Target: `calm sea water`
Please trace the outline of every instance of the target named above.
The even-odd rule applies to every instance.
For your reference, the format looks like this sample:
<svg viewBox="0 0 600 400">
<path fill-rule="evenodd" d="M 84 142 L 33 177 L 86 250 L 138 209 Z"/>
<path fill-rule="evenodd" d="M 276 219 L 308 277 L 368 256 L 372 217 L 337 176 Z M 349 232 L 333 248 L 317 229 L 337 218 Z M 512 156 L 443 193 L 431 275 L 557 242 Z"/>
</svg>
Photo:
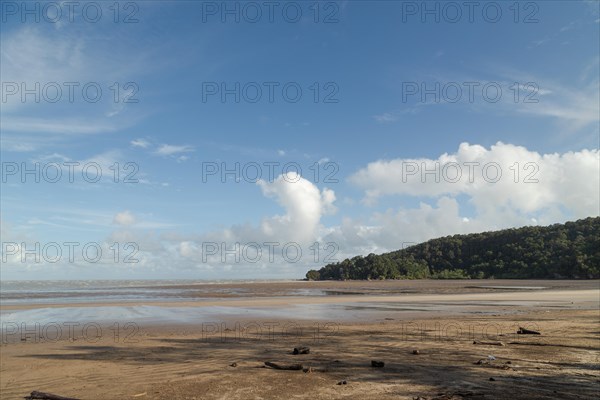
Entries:
<svg viewBox="0 0 600 400">
<path fill-rule="evenodd" d="M 0 303 L 8 308 L 0 312 L 2 323 L 2 334 L 13 331 L 16 326 L 20 332 L 21 326 L 53 326 L 67 321 L 81 323 L 118 323 L 133 322 L 140 324 L 194 324 L 219 320 L 223 318 L 285 318 L 293 315 L 299 318 L 306 318 L 318 320 L 327 319 L 331 314 L 333 306 L 321 305 L 290 305 L 286 307 L 228 307 L 225 302 L 223 306 L 178 306 L 177 301 L 190 301 L 214 298 L 220 294 L 232 295 L 238 298 L 257 295 L 251 288 L 244 287 L 243 283 L 270 283 L 291 281 L 255 280 L 225 280 L 215 281 L 193 280 L 91 280 L 87 281 L 1 281 L 0 286 Z M 310 296 L 315 295 L 327 295 L 323 291 L 316 289 L 287 289 L 274 295 Z M 169 301 L 169 306 L 152 305 L 152 302 Z M 11 305 L 15 306 L 28 305 L 26 309 L 10 309 Z M 106 303 L 123 303 L 117 306 Z M 143 301 L 142 305 L 135 303 Z"/>
<path fill-rule="evenodd" d="M 222 284 L 228 284 L 256 282 L 275 282 L 260 280 L 222 280 L 216 281 L 194 280 L 85 280 L 75 281 L 0 281 L 0 301 L 3 305 L 20 304 L 90 303 L 140 301 L 158 301 L 167 300 L 171 301 L 201 299 L 203 293 L 224 293 L 238 295 L 243 295 L 246 290 L 242 287 L 236 288 L 218 288 Z M 300 291 L 294 295 L 303 295 Z"/>
</svg>

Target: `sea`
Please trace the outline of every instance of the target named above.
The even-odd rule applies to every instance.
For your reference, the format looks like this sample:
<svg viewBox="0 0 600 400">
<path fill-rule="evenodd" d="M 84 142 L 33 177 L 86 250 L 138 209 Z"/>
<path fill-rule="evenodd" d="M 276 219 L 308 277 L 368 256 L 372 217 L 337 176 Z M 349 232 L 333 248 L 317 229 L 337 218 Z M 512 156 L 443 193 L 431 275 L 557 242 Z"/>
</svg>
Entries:
<svg viewBox="0 0 600 400">
<path fill-rule="evenodd" d="M 114 280 L 74 280 L 70 281 L 0 281 L 0 319 L 3 334 L 30 326 L 62 326 L 72 323 L 83 324 L 101 324 L 105 326 L 115 324 L 158 325 L 194 325 L 240 319 L 285 319 L 293 315 L 298 319 L 327 320 L 336 307 L 325 304 L 290 304 L 284 307 L 254 307 L 241 305 L 229 306 L 226 301 L 253 298 L 257 296 L 279 297 L 284 296 L 326 296 L 328 292 L 317 289 L 283 289 L 262 293 L 243 284 L 250 283 L 269 283 L 294 282 L 289 280 Z M 212 301 L 218 304 L 206 306 L 193 304 L 202 301 Z M 340 308 L 336 313 L 343 316 Z"/>
<path fill-rule="evenodd" d="M 217 289 L 218 285 L 229 284 L 284 282 L 290 281 L 240 280 L 216 280 L 212 281 L 204 280 L 87 280 L 33 281 L 0 281 L 0 305 L 27 304 L 56 304 L 85 303 L 153 301 L 189 301 L 193 299 L 203 299 L 200 295 L 204 292 L 209 293 L 222 292 L 237 295 L 243 295 L 243 288 L 229 288 Z"/>
</svg>

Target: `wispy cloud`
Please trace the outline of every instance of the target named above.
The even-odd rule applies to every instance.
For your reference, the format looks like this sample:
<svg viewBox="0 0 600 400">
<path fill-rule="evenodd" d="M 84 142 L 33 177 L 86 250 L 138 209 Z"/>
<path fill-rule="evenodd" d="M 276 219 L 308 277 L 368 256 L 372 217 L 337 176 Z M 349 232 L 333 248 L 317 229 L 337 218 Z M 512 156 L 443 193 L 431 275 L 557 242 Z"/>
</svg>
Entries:
<svg viewBox="0 0 600 400">
<path fill-rule="evenodd" d="M 98 33 L 74 34 L 73 30 L 57 29 L 41 24 L 37 26 L 25 25 L 3 31 L 0 40 L 0 77 L 3 84 L 9 83 L 18 91 L 11 95 L 3 94 L 1 123 L 3 149 L 11 151 L 30 151 L 80 135 L 112 133 L 136 124 L 141 118 L 140 109 L 132 110 L 125 101 L 131 96 L 131 88 L 124 88 L 124 82 L 130 81 L 132 76 L 140 76 L 142 69 L 137 57 L 133 59 L 124 53 L 124 46 L 110 46 L 96 45 L 95 39 Z M 120 82 L 117 99 L 113 91 L 115 82 Z M 54 85 L 50 95 L 43 88 L 49 84 Z M 23 87 L 33 92 L 22 98 Z M 90 84 L 94 86 L 94 90 L 86 91 L 82 89 Z M 94 93 L 94 100 L 90 100 L 90 93 Z"/>
<path fill-rule="evenodd" d="M 105 132 L 113 132 L 120 127 L 105 120 L 88 121 L 76 118 L 54 119 L 12 117 L 14 118 L 4 119 L 0 124 L 3 131 L 38 133 L 57 133 L 66 135 L 85 134 L 93 134 Z"/>
<path fill-rule="evenodd" d="M 155 152 L 155 154 L 163 156 L 169 156 L 176 155 L 182 153 L 187 153 L 195 151 L 194 147 L 190 145 L 176 145 L 162 144 Z"/>
<path fill-rule="evenodd" d="M 141 139 L 135 139 L 131 141 L 130 142 L 131 146 L 145 149 L 149 147 L 151 145 L 149 141 L 139 138 Z"/>
<path fill-rule="evenodd" d="M 466 107 L 473 111 L 505 115 L 511 113 L 543 118 L 553 118 L 565 132 L 577 132 L 599 122 L 600 100 L 598 96 L 600 85 L 598 77 L 600 73 L 599 57 L 595 57 L 582 68 L 580 82 L 567 85 L 541 75 L 535 75 L 507 67 L 491 67 L 489 77 L 473 76 L 450 77 L 446 74 L 427 81 L 427 88 L 433 87 L 436 82 L 442 87 L 447 83 L 453 83 L 462 89 L 462 94 L 457 102 L 447 101 L 441 94 L 442 90 L 438 91 L 436 101 L 433 95 L 426 97 L 424 102 L 420 92 L 410 99 L 414 101 L 401 110 L 388 112 L 373 117 L 377 123 L 393 123 L 400 119 L 401 114 L 415 113 L 427 106 L 438 106 Z M 482 89 L 487 84 L 499 86 L 501 91 L 496 101 L 492 102 L 484 97 Z M 469 99 L 469 90 L 465 84 L 467 82 L 477 83 L 474 100 Z"/>
<path fill-rule="evenodd" d="M 379 115 L 375 115 L 374 118 L 378 123 L 388 123 L 397 121 L 398 117 L 397 116 L 390 113 L 384 113 Z"/>
</svg>

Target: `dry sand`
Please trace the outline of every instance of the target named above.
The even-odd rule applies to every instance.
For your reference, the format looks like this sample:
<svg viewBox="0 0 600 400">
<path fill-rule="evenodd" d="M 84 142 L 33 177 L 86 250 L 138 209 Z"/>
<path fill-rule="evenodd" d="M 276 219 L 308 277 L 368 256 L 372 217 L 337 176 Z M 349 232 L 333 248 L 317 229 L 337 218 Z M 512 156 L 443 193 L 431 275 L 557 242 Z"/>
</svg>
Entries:
<svg viewBox="0 0 600 400">
<path fill-rule="evenodd" d="M 243 285 L 253 297 L 203 299 L 196 301 L 160 304 L 167 306 L 209 307 L 213 305 L 279 307 L 291 304 L 351 304 L 355 307 L 366 306 L 365 320 L 352 320 L 336 314 L 330 319 L 309 320 L 290 315 L 286 318 L 223 318 L 221 324 L 171 326 L 159 325 L 120 328 L 118 338 L 110 329 L 96 342 L 76 334 L 74 339 L 53 341 L 31 334 L 26 341 L 14 340 L 0 346 L 0 399 L 20 399 L 34 389 L 84 399 L 331 399 L 411 399 L 420 397 L 426 399 L 597 399 L 600 394 L 600 292 L 597 281 L 579 282 L 551 281 L 401 282 L 308 282 Z M 285 296 L 290 290 L 316 287 L 353 294 L 334 296 Z M 383 305 L 401 306 L 406 304 L 438 307 L 435 312 L 414 310 L 410 312 L 382 307 L 384 312 L 370 313 L 368 308 Z M 275 370 L 263 367 L 265 361 L 301 364 L 311 372 Z M 474 286 L 544 286 L 544 290 L 492 289 Z M 516 335 L 519 326 L 541 331 L 542 335 Z M 298 346 L 310 346 L 310 355 L 291 355 L 292 349 Z M 385 368 L 371 368 L 371 360 L 385 361 Z M 501 341 L 505 346 L 474 343 Z"/>
</svg>

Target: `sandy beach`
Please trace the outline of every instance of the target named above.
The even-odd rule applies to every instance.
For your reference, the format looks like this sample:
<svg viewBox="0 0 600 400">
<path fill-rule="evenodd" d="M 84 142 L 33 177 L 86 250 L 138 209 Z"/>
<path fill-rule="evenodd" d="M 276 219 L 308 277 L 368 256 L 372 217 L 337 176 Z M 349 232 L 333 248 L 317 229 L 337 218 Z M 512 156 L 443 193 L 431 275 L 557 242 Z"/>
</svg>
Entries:
<svg viewBox="0 0 600 400">
<path fill-rule="evenodd" d="M 37 304 L 33 302 L 2 305 L 1 399 L 19 399 L 36 390 L 83 399 L 283 399 L 295 398 L 393 399 L 596 399 L 600 388 L 599 281 L 386 281 L 382 282 L 294 282 L 230 284 L 187 287 L 189 296 L 173 300 L 92 303 L 80 302 Z M 283 365 L 300 364 L 304 370 L 281 370 L 265 367 L 265 361 Z M 541 335 L 517 335 L 519 327 L 539 331 Z M 309 354 L 292 355 L 293 348 L 303 346 L 311 348 Z M 385 362 L 383 368 L 371 367 L 372 360 Z M 156 320 L 145 318 L 144 311 L 157 316 Z M 91 321 L 84 316 L 96 313 L 99 317 Z"/>
</svg>

